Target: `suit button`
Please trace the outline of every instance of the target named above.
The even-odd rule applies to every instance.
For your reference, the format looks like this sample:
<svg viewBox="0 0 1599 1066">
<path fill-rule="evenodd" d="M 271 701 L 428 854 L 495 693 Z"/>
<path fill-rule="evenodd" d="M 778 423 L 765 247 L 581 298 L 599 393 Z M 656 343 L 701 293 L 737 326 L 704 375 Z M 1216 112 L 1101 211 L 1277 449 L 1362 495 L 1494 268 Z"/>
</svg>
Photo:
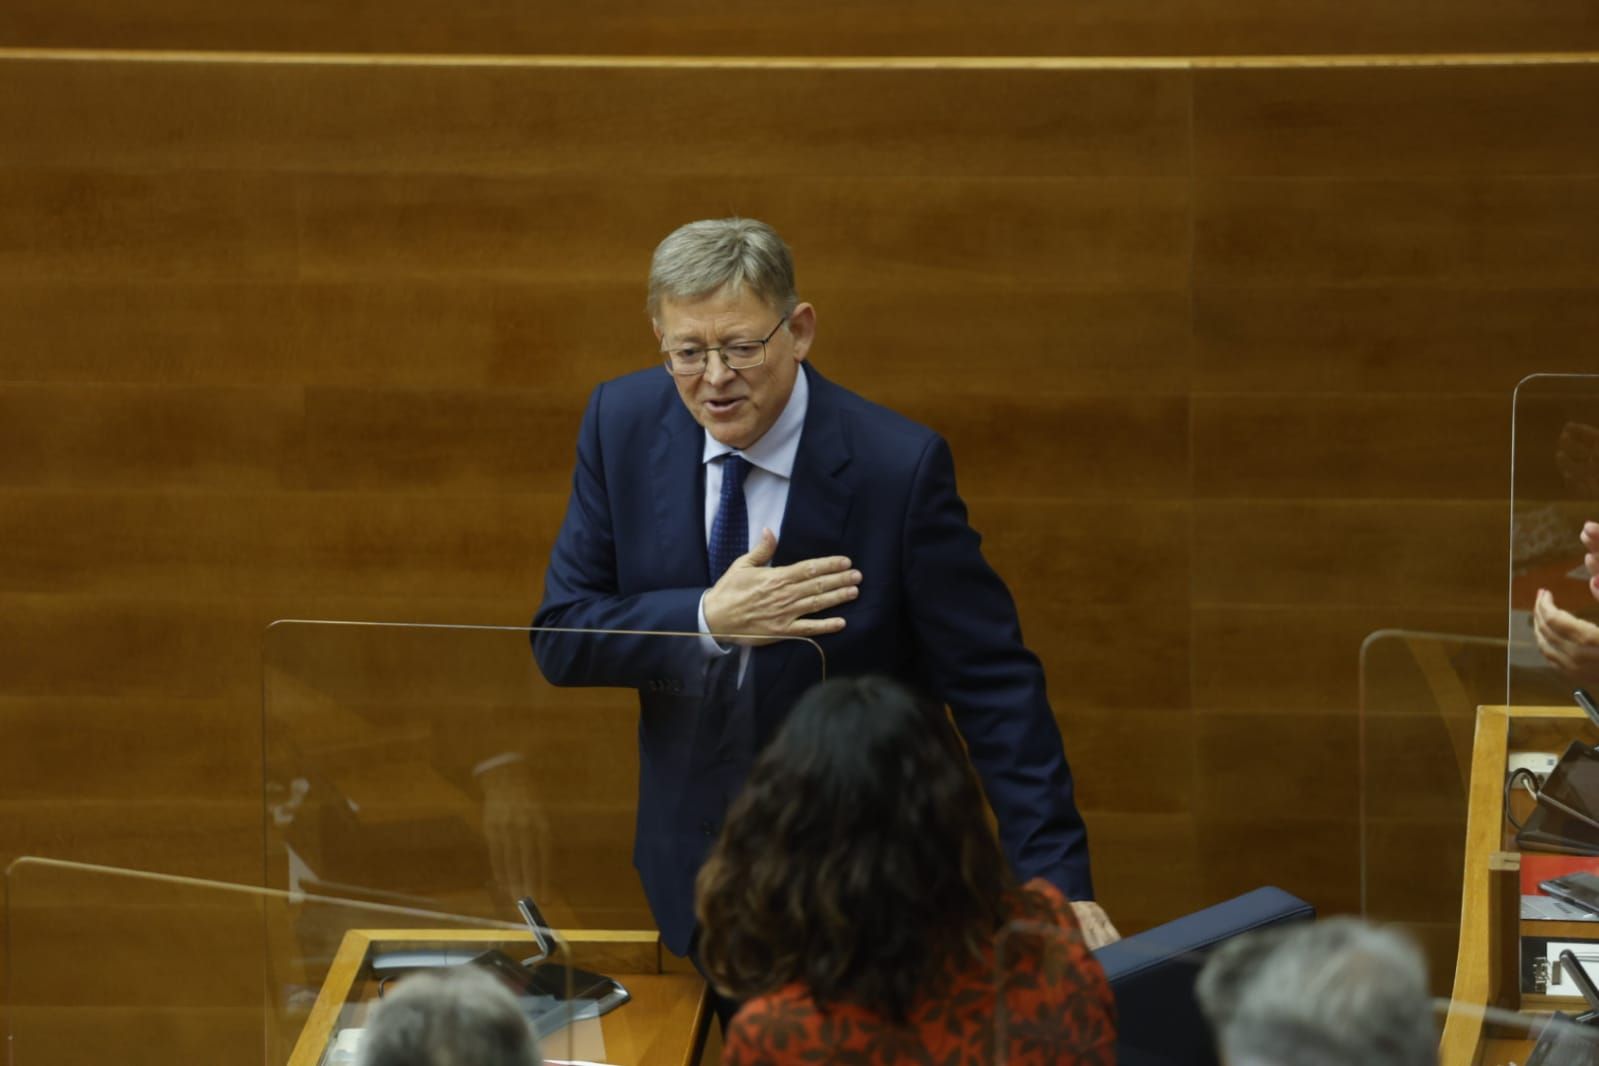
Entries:
<svg viewBox="0 0 1599 1066">
<path fill-rule="evenodd" d="M 707 837 L 714 837 L 716 828 L 713 822 L 709 820 L 703 820 L 699 826 L 700 832 Z"/>
</svg>

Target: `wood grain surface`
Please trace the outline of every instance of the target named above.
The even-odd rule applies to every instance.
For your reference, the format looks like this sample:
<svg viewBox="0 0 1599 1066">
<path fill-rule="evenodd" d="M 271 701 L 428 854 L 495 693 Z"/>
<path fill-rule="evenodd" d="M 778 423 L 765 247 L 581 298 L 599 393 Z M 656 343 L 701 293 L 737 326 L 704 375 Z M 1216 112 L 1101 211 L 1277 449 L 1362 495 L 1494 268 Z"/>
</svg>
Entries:
<svg viewBox="0 0 1599 1066">
<path fill-rule="evenodd" d="M 278 617 L 525 624 L 565 502 L 577 420 L 593 383 L 651 362 L 642 280 L 653 243 L 687 218 L 738 212 L 771 220 L 790 238 L 820 323 L 816 367 L 945 433 L 958 457 L 962 492 L 1045 667 L 1093 837 L 1099 895 L 1128 932 L 1268 882 L 1334 911 L 1359 908 L 1357 672 L 1362 637 L 1388 625 L 1503 634 L 1509 392 L 1527 371 L 1587 369 L 1599 332 L 1599 162 L 1592 139 L 1594 67 L 1584 64 L 875 69 L 252 61 L 5 55 L 0 70 L 0 613 L 0 854 L 47 853 L 247 881 L 261 873 L 262 633 Z M 1274 36 L 1233 3 L 1225 19 L 1160 4 L 1139 13 L 995 16 L 968 46 L 1170 51 L 1159 15 L 1204 28 L 1193 49 L 1398 48 L 1423 32 L 1411 14 L 1311 4 L 1300 37 Z M 707 8 L 507 34 L 503 11 L 439 36 L 434 51 L 721 48 L 755 54 L 825 52 L 820 13 L 766 12 L 719 37 L 732 13 Z M 258 48 L 353 47 L 354 33 L 280 7 L 223 19 L 153 2 L 121 22 L 119 42 L 86 32 L 94 3 L 7 6 L 11 43 L 229 48 L 243 26 Z M 1576 47 L 1592 26 L 1572 3 L 1518 29 L 1502 6 L 1475 4 L 1427 37 L 1429 48 Z M 616 839 L 573 848 L 627 879 L 626 790 L 594 824 Z M 935 50 L 932 14 L 902 22 L 899 47 L 921 55 Z M 889 51 L 888 15 L 857 28 L 850 52 Z M 596 750 L 631 749 L 631 722 L 610 716 Z M 389 48 L 411 47 L 409 19 L 385 16 Z"/>
</svg>

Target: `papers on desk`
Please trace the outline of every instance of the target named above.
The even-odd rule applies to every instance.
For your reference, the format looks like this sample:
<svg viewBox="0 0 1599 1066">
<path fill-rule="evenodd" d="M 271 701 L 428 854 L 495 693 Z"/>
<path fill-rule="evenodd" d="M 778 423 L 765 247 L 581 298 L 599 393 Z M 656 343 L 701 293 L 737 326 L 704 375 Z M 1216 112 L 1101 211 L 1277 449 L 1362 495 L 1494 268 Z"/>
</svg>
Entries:
<svg viewBox="0 0 1599 1066">
<path fill-rule="evenodd" d="M 1524 920 L 1578 921 L 1587 922 L 1599 922 L 1599 916 L 1567 902 L 1547 895 L 1522 895 L 1521 900 L 1520 917 Z"/>
<path fill-rule="evenodd" d="M 346 1028 L 338 1032 L 321 1066 L 351 1066 L 355 1063 L 364 1032 L 363 1028 Z M 570 1060 L 556 1059 L 543 1059 L 545 1066 L 609 1066 L 609 1064 L 589 1060 L 575 1059 Z"/>
<path fill-rule="evenodd" d="M 1520 915 L 1522 919 L 1594 922 L 1599 921 L 1599 916 L 1545 894 L 1539 886 L 1542 882 L 1576 872 L 1599 873 L 1599 857 L 1523 852 L 1521 856 L 1519 879 L 1521 898 Z"/>
<path fill-rule="evenodd" d="M 364 1030 L 360 1028 L 347 1028 L 338 1031 L 322 1062 L 322 1066 L 354 1066 Z"/>
<path fill-rule="evenodd" d="M 1581 992 L 1559 957 L 1562 951 L 1570 949 L 1589 974 L 1599 972 L 1599 942 L 1566 938 L 1556 939 L 1527 935 L 1522 940 L 1520 956 L 1521 988 L 1522 993 L 1581 999 Z"/>
</svg>

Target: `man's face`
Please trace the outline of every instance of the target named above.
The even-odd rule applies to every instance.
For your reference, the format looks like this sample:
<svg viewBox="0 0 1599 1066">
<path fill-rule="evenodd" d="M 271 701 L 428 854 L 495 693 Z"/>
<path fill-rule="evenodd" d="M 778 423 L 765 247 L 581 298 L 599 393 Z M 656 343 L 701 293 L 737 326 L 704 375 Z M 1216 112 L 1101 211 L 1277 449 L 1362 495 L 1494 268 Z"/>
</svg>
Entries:
<svg viewBox="0 0 1599 1066">
<path fill-rule="evenodd" d="M 704 374 L 696 376 L 673 376 L 680 397 L 696 421 L 718 442 L 739 449 L 750 447 L 770 429 L 784 409 L 814 334 L 814 309 L 801 302 L 789 316 L 787 324 L 767 341 L 765 361 L 759 366 L 739 371 L 728 370 L 718 352 L 710 354 Z M 709 348 L 737 342 L 758 341 L 769 334 L 783 316 L 746 288 L 735 295 L 725 288 L 707 296 L 689 300 L 662 299 L 654 329 L 662 349 Z"/>
</svg>

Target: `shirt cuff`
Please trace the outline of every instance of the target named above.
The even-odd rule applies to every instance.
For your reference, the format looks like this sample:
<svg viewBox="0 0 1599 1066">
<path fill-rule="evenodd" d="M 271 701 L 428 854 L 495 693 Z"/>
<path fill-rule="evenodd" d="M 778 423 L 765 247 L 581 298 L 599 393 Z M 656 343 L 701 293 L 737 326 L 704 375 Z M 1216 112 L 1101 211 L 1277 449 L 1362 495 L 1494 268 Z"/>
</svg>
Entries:
<svg viewBox="0 0 1599 1066">
<path fill-rule="evenodd" d="M 697 610 L 697 622 L 701 648 L 707 656 L 715 656 L 726 655 L 732 650 L 732 646 L 725 646 L 710 636 L 710 632 L 704 610 L 704 600 L 709 591 L 708 588 L 700 598 Z"/>
</svg>

